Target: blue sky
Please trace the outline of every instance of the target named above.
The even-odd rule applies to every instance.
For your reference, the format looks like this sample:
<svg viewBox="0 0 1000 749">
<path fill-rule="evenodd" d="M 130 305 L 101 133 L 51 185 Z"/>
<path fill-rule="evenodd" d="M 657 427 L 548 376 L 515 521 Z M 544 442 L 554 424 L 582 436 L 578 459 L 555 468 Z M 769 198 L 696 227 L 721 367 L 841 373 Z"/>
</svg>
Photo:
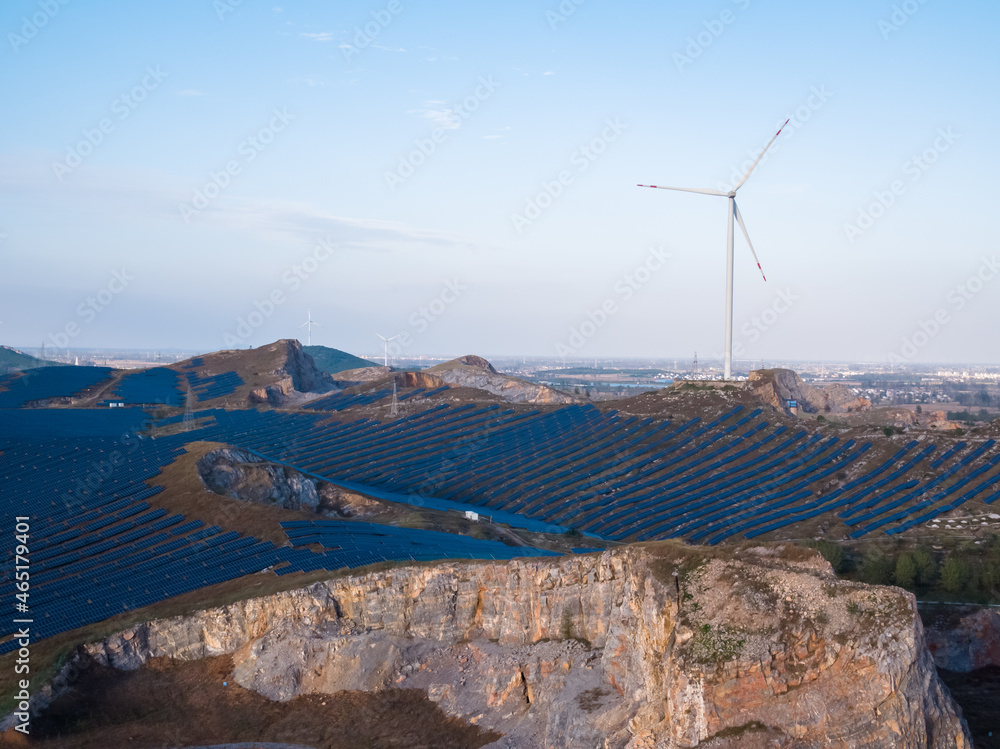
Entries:
<svg viewBox="0 0 1000 749">
<path fill-rule="evenodd" d="M 725 200 L 637 187 L 639 183 L 718 188 L 768 141 L 784 118 L 793 120 L 739 194 L 738 202 L 769 280 L 762 282 L 743 239 L 736 234 L 736 358 L 1000 362 L 993 329 L 1000 312 L 992 214 L 1000 53 L 992 37 L 1000 9 L 988 2 L 845 2 L 821 5 L 750 0 L 663 4 L 648 2 L 377 2 L 342 4 L 207 0 L 148 3 L 15 0 L 0 10 L 0 91 L 7 115 L 0 125 L 0 259 L 0 341 L 13 345 L 229 348 L 295 336 L 308 308 L 322 325 L 313 341 L 363 354 L 379 349 L 373 331 L 408 334 L 406 354 L 516 354 L 588 357 L 713 357 L 722 351 L 725 268 Z"/>
</svg>

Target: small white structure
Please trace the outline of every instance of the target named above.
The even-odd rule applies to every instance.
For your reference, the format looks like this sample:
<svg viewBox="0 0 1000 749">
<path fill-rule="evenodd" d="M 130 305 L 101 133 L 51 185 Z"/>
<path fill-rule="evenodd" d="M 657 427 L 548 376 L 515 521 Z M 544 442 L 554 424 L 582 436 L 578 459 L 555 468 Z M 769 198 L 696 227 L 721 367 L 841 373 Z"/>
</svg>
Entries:
<svg viewBox="0 0 1000 749">
<path fill-rule="evenodd" d="M 465 518 L 473 522 L 479 522 L 479 513 L 472 511 L 465 511 L 464 514 Z"/>
</svg>

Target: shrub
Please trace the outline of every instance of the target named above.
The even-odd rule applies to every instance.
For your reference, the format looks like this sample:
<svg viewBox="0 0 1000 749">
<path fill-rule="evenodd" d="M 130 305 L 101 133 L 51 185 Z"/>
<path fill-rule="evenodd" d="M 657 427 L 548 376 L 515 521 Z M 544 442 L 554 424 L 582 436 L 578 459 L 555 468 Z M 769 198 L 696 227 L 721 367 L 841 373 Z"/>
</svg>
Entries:
<svg viewBox="0 0 1000 749">
<path fill-rule="evenodd" d="M 878 550 L 873 550 L 866 555 L 862 561 L 860 573 L 863 581 L 870 584 L 875 584 L 882 585 L 891 584 L 894 570 L 894 564 L 885 554 Z"/>
<path fill-rule="evenodd" d="M 825 540 L 821 540 L 810 544 L 814 548 L 830 563 L 835 572 L 839 573 L 843 572 L 846 565 L 846 559 L 842 547 L 835 542 Z"/>
</svg>

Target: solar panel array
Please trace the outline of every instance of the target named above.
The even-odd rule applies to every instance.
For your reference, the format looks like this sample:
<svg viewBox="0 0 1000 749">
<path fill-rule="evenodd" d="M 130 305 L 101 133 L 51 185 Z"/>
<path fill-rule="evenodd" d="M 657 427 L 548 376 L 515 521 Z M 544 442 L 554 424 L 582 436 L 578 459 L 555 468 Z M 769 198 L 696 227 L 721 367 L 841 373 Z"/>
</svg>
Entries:
<svg viewBox="0 0 1000 749">
<path fill-rule="evenodd" d="M 234 371 L 213 375 L 202 376 L 195 372 L 185 372 L 184 375 L 196 398 L 200 402 L 232 394 L 238 387 L 244 384 L 243 379 Z"/>
<path fill-rule="evenodd" d="M 41 639 L 172 597 L 269 568 L 280 574 L 359 566 L 393 559 L 502 558 L 550 553 L 425 531 L 397 529 L 380 530 L 369 524 L 359 524 L 359 541 L 349 542 L 351 522 L 339 524 L 341 542 L 324 554 L 290 546 L 282 547 L 152 507 L 150 503 L 163 490 L 149 481 L 182 453 L 185 442 L 204 437 L 204 430 L 151 439 L 139 433 L 146 415 L 139 409 L 89 410 L 41 409 L 0 412 L 0 510 L 7 517 L 29 516 L 31 580 L 29 610 L 35 638 Z M 0 556 L 0 579 L 13 601 L 15 561 L 10 545 Z M 17 631 L 9 617 L 0 627 L 0 639 Z M 16 640 L 0 643 L 0 654 L 16 649 Z"/>
<path fill-rule="evenodd" d="M 716 543 L 736 535 L 752 537 L 828 513 L 839 513 L 856 538 L 876 531 L 894 534 L 970 500 L 995 501 L 1000 469 L 992 441 L 958 446 L 931 465 L 927 464 L 937 447 L 913 442 L 876 467 L 866 465 L 873 445 L 769 423 L 758 409 L 736 408 L 705 424 L 699 418 L 676 423 L 603 412 L 591 405 L 562 407 L 542 413 L 492 406 L 440 405 L 385 424 L 369 419 L 336 422 L 317 420 L 302 414 L 216 412 L 217 424 L 208 430 L 215 440 L 234 443 L 323 477 L 398 493 L 427 496 L 479 506 L 483 513 L 500 510 L 618 540 L 681 537 L 693 542 Z M 854 479 L 825 495 L 819 492 L 851 468 Z"/>
<path fill-rule="evenodd" d="M 294 546 L 321 544 L 324 548 L 327 559 L 343 559 L 345 564 L 336 566 L 357 566 L 358 559 L 367 564 L 392 560 L 431 561 L 441 559 L 482 559 L 507 560 L 524 556 L 560 556 L 556 553 L 529 547 L 514 547 L 495 541 L 479 540 L 447 533 L 366 523 L 330 520 L 285 522 L 281 524 Z"/>
<path fill-rule="evenodd" d="M 184 405 L 185 394 L 179 387 L 180 375 L 173 370 L 163 367 L 158 367 L 126 374 L 118 382 L 109 400 L 134 405 L 146 405 L 161 404 L 178 407 Z"/>
<path fill-rule="evenodd" d="M 309 403 L 304 407 L 311 410 L 338 411 L 357 406 L 364 406 L 372 404 L 392 395 L 392 389 L 380 389 L 360 394 L 353 394 L 342 392 L 334 393 Z"/>
<path fill-rule="evenodd" d="M 72 366 L 52 366 L 33 369 L 0 377 L 0 409 L 19 408 L 34 401 L 60 397 L 71 397 L 108 379 L 113 370 L 106 367 Z"/>
</svg>

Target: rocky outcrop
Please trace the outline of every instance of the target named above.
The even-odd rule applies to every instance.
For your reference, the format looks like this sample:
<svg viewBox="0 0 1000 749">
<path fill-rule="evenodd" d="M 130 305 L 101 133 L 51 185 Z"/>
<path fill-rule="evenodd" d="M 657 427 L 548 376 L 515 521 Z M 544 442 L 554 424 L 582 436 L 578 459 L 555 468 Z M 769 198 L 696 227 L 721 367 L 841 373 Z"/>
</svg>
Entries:
<svg viewBox="0 0 1000 749">
<path fill-rule="evenodd" d="M 435 375 L 424 372 L 400 372 L 395 375 L 395 381 L 398 387 L 405 388 L 424 388 L 429 390 L 439 388 L 446 385 L 445 381 Z"/>
<path fill-rule="evenodd" d="M 267 462 L 257 456 L 242 450 L 225 448 L 211 451 L 197 461 L 197 469 L 202 482 L 210 491 L 231 498 L 253 503 L 272 505 L 285 509 L 296 510 L 305 509 L 316 510 L 320 503 L 315 481 L 303 477 L 297 470 Z"/>
<path fill-rule="evenodd" d="M 246 502 L 269 505 L 291 510 L 313 511 L 325 516 L 342 517 L 369 517 L 384 511 L 384 505 L 379 501 L 348 491 L 330 483 L 306 477 L 293 468 L 269 462 L 247 451 L 230 448 L 221 448 L 208 453 L 197 461 L 198 474 L 206 488 L 217 494 Z"/>
<path fill-rule="evenodd" d="M 390 685 L 423 689 L 446 712 L 506 734 L 494 747 L 558 747 L 653 748 L 762 746 L 969 749 L 967 729 L 935 673 L 912 596 L 901 590 L 838 581 L 818 555 L 797 556 L 768 546 L 742 550 L 737 559 L 668 543 L 650 547 L 626 547 L 595 555 L 498 563 L 449 563 L 401 568 L 319 582 L 304 588 L 180 617 L 145 623 L 85 647 L 79 657 L 130 670 L 156 656 L 189 659 L 232 653 L 235 682 L 276 700 L 349 689 L 377 690 Z"/>
<path fill-rule="evenodd" d="M 425 372 L 440 378 L 443 382 L 456 387 L 466 387 L 485 391 L 511 403 L 550 404 L 579 403 L 580 399 L 546 386 L 498 373 L 488 361 L 478 356 L 468 355 L 430 368 Z"/>
<path fill-rule="evenodd" d="M 993 609 L 980 609 L 962 616 L 955 622 L 941 626 L 929 625 L 926 630 L 929 649 L 937 666 L 951 671 L 968 672 L 991 666 L 1000 666 L 1000 611 Z"/>
<path fill-rule="evenodd" d="M 372 366 L 347 370 L 335 373 L 332 377 L 339 385 L 344 386 L 367 382 L 372 382 L 383 379 L 393 372 L 393 368 L 384 366 Z"/>
<path fill-rule="evenodd" d="M 857 395 L 844 385 L 835 383 L 821 387 L 815 387 L 804 382 L 795 371 L 784 369 L 753 370 L 748 376 L 748 386 L 752 393 L 765 403 L 784 410 L 789 399 L 797 401 L 800 409 L 808 413 L 856 413 L 870 408 L 870 401 Z"/>
<path fill-rule="evenodd" d="M 265 374 L 270 379 L 274 379 L 272 383 L 262 388 L 256 388 L 249 394 L 248 399 L 251 404 L 267 403 L 276 407 L 295 404 L 301 399 L 300 394 L 307 393 L 326 392 L 333 388 L 333 381 L 331 377 L 317 368 L 311 356 L 305 352 L 299 340 L 279 340 L 268 347 L 277 349 L 279 365 Z"/>
</svg>

